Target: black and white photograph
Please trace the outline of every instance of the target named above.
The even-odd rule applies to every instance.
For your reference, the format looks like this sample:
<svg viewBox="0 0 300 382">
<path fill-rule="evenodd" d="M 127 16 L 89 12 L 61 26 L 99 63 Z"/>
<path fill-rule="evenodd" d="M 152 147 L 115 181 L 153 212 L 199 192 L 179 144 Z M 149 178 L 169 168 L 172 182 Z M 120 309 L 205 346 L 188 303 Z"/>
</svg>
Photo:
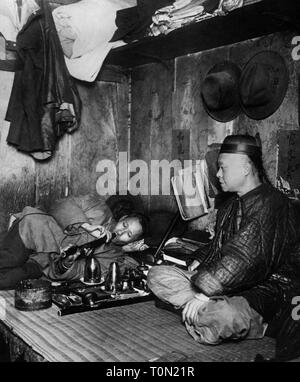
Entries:
<svg viewBox="0 0 300 382">
<path fill-rule="evenodd" d="M 98 365 L 100 378 L 118 377 L 133 380 L 164 377 L 201 378 L 205 366 L 300 362 L 300 0 L 0 0 L 0 364 Z"/>
</svg>

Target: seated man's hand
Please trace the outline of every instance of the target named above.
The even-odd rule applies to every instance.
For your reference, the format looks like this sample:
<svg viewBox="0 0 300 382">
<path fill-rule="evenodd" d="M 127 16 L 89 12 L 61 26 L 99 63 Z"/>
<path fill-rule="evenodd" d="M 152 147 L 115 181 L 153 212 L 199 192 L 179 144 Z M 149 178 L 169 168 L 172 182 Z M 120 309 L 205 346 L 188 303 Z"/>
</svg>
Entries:
<svg viewBox="0 0 300 382">
<path fill-rule="evenodd" d="M 199 310 L 204 303 L 209 300 L 209 298 L 202 294 L 198 294 L 197 297 L 195 297 L 191 300 L 187 302 L 183 310 L 182 315 L 182 319 L 184 323 L 185 321 L 190 325 L 192 325 L 195 321 L 197 317 Z"/>
<path fill-rule="evenodd" d="M 93 236 L 98 239 L 103 237 L 107 236 L 107 238 L 106 242 L 108 242 L 111 240 L 112 234 L 112 233 L 103 226 L 99 225 L 92 225 L 87 223 L 83 223 L 85 224 L 82 224 L 82 228 L 83 228 Z"/>
</svg>

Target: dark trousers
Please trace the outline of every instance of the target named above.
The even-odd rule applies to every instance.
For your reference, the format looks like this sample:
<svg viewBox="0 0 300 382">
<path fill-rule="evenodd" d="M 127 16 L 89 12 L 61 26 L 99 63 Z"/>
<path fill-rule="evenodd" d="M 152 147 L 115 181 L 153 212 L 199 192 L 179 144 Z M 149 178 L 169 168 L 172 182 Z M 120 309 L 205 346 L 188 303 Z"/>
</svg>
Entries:
<svg viewBox="0 0 300 382">
<path fill-rule="evenodd" d="M 39 278 L 42 274 L 42 273 L 37 263 L 30 261 L 30 255 L 31 251 L 26 248 L 20 237 L 18 227 L 18 221 L 16 221 L 8 232 L 0 233 L 0 289 L 13 289 L 19 281 L 31 278 Z"/>
<path fill-rule="evenodd" d="M 252 288 L 248 291 L 241 293 L 242 296 L 246 298 L 251 307 L 263 316 L 268 323 L 268 328 L 265 335 L 276 338 L 276 342 L 275 361 L 287 361 L 296 358 L 300 356 L 300 309 L 297 310 L 299 317 L 292 312 L 296 307 L 293 303 L 293 298 L 300 295 L 300 283 L 296 279 L 289 283 L 283 283 L 278 281 L 270 280 L 262 284 Z"/>
</svg>

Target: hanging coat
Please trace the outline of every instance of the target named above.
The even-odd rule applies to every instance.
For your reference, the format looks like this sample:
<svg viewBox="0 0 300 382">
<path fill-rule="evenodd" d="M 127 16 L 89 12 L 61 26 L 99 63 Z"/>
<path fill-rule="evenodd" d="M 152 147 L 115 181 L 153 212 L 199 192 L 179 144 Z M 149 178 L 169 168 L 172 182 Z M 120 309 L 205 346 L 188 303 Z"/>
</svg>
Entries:
<svg viewBox="0 0 300 382">
<path fill-rule="evenodd" d="M 8 143 L 15 146 L 19 150 L 27 153 L 40 160 L 51 157 L 58 141 L 66 132 L 70 133 L 77 129 L 80 121 L 81 109 L 81 101 L 75 84 L 66 67 L 62 50 L 54 24 L 51 11 L 47 2 L 43 0 L 40 10 L 30 16 L 27 22 L 17 36 L 17 54 L 23 65 L 21 70 L 16 71 L 12 90 L 5 119 L 11 122 L 10 128 L 7 139 Z"/>
</svg>

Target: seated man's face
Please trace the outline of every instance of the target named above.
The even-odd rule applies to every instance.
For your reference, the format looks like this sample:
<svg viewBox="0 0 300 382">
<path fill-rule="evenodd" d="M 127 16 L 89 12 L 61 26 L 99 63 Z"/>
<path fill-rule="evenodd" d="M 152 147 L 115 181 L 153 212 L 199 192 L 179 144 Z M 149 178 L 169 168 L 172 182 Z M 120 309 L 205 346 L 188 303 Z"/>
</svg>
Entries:
<svg viewBox="0 0 300 382">
<path fill-rule="evenodd" d="M 141 236 L 142 232 L 142 227 L 138 219 L 138 218 L 133 217 L 129 217 L 123 216 L 118 222 L 115 227 L 113 231 L 116 235 L 116 237 L 111 241 L 114 243 L 118 245 L 124 245 L 135 241 Z"/>
<path fill-rule="evenodd" d="M 221 187 L 224 192 L 238 192 L 241 188 L 245 182 L 245 178 L 244 165 L 246 160 L 246 156 L 242 154 L 237 154 L 221 153 L 218 159 L 218 163 L 219 169 L 216 175 L 220 183 Z"/>
</svg>

